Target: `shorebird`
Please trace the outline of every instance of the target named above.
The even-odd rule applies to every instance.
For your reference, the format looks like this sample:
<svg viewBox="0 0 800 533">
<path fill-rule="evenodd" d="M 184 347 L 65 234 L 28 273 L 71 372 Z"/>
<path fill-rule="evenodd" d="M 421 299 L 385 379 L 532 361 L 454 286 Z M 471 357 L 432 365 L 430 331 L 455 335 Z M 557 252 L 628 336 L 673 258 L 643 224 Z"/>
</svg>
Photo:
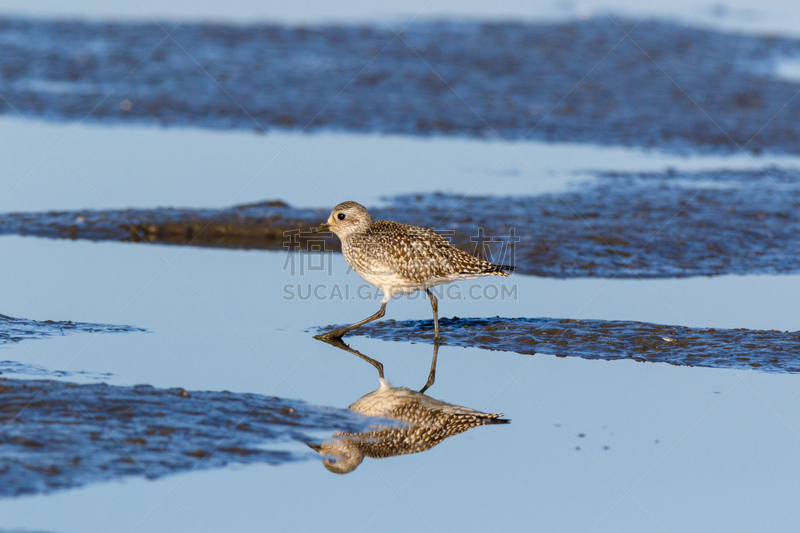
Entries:
<svg viewBox="0 0 800 533">
<path fill-rule="evenodd" d="M 455 247 L 443 237 L 430 229 L 389 221 L 373 221 L 366 208 L 356 202 L 348 201 L 335 206 L 326 222 L 318 227 L 317 231 L 331 230 L 341 241 L 344 258 L 351 267 L 368 282 L 384 292 L 380 310 L 372 316 L 348 326 L 342 327 L 317 336 L 321 340 L 337 339 L 352 330 L 384 316 L 387 303 L 395 294 L 408 294 L 423 289 L 430 298 L 434 322 L 434 340 L 440 340 L 438 321 L 438 301 L 429 288 L 455 281 L 467 280 L 490 275 L 509 276 L 515 267 L 492 263 L 473 256 Z"/>
<path fill-rule="evenodd" d="M 427 383 L 419 392 L 404 388 L 392 386 L 385 380 L 381 363 L 351 348 L 336 338 L 330 343 L 369 362 L 378 369 L 380 384 L 379 389 L 364 396 L 349 406 L 350 410 L 369 416 L 384 418 L 401 422 L 399 426 L 383 425 L 374 426 L 365 432 L 357 433 L 335 432 L 332 440 L 320 445 L 308 445 L 323 456 L 323 464 L 329 471 L 340 474 L 350 473 L 362 462 L 364 457 L 381 458 L 421 452 L 430 449 L 446 439 L 475 427 L 492 424 L 504 424 L 510 422 L 500 414 L 487 413 L 437 400 L 423 393 L 434 383 L 438 344 L 434 344 L 433 360 Z"/>
</svg>

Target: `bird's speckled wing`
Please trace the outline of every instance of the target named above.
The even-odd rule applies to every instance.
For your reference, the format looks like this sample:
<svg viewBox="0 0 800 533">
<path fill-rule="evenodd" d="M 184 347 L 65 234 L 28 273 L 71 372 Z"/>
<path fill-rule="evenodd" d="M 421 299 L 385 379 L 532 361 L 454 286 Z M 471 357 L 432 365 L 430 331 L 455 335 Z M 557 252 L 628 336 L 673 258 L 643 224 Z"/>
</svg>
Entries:
<svg viewBox="0 0 800 533">
<path fill-rule="evenodd" d="M 393 272 L 409 280 L 420 283 L 432 280 L 448 278 L 462 274 L 477 274 L 489 271 L 496 265 L 472 256 L 452 246 L 445 238 L 429 229 L 390 221 L 379 221 L 373 223 L 366 232 L 352 236 L 349 240 L 350 251 L 348 261 L 353 261 L 365 268 L 377 272 Z"/>
<path fill-rule="evenodd" d="M 404 428 L 369 431 L 362 433 L 351 433 L 335 432 L 336 437 L 345 437 L 357 446 L 366 457 L 379 458 L 420 452 L 431 448 L 447 438 L 459 434 L 472 428 L 490 423 L 507 422 L 499 419 L 500 414 L 479 413 L 467 415 L 459 415 L 428 409 L 416 403 L 405 403 L 390 412 L 386 417 L 411 424 Z"/>
</svg>

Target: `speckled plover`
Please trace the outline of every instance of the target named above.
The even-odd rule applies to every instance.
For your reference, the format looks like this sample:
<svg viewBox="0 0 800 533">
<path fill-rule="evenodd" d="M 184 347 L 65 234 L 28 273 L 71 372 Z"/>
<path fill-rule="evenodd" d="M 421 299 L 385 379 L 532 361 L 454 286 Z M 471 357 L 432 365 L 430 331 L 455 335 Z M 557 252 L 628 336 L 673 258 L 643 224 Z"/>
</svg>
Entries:
<svg viewBox="0 0 800 533">
<path fill-rule="evenodd" d="M 348 326 L 339 328 L 317 336 L 323 340 L 337 338 L 364 324 L 384 316 L 387 302 L 396 294 L 407 294 L 424 289 L 431 301 L 434 321 L 434 339 L 439 341 L 438 312 L 437 299 L 429 289 L 434 286 L 491 275 L 509 276 L 514 267 L 492 263 L 473 256 L 455 247 L 442 236 L 429 229 L 390 221 L 373 221 L 367 210 L 357 202 L 347 201 L 336 206 L 327 221 L 319 227 L 318 231 L 330 230 L 340 238 L 344 257 L 349 265 L 368 282 L 383 291 L 383 298 L 380 310 L 372 316 Z"/>
</svg>

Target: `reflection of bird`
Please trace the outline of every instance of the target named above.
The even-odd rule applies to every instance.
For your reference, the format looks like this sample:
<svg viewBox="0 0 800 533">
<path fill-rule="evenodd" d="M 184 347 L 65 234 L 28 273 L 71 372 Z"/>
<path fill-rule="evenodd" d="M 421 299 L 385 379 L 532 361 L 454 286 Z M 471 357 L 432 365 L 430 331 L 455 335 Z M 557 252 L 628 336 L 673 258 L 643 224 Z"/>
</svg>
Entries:
<svg viewBox="0 0 800 533">
<path fill-rule="evenodd" d="M 379 370 L 380 388 L 364 396 L 347 408 L 365 415 L 393 420 L 403 423 L 396 426 L 384 425 L 374 426 L 364 433 L 353 433 L 335 432 L 332 441 L 319 445 L 311 445 L 313 449 L 333 459 L 323 459 L 324 466 L 332 472 L 342 474 L 351 472 L 361 463 L 364 457 L 381 458 L 420 452 L 432 448 L 447 438 L 481 425 L 509 423 L 509 419 L 503 419 L 501 414 L 491 414 L 437 400 L 423 393 L 434 381 L 438 346 L 434 345 L 434 355 L 427 384 L 418 392 L 405 388 L 393 387 L 383 378 L 383 368 L 380 363 L 350 348 L 339 339 L 334 344 L 372 363 Z"/>
<path fill-rule="evenodd" d="M 384 316 L 387 301 L 397 294 L 406 294 L 425 289 L 431 301 L 435 330 L 435 339 L 439 338 L 437 300 L 429 289 L 438 285 L 490 275 L 507 276 L 515 267 L 496 264 L 477 258 L 455 247 L 444 238 L 430 229 L 388 221 L 373 221 L 366 209 L 358 203 L 348 201 L 337 205 L 333 210 L 327 222 L 318 227 L 318 231 L 331 230 L 340 238 L 344 257 L 349 265 L 369 283 L 379 288 L 384 294 L 381 308 L 376 314 L 352 325 L 336 329 L 319 336 L 324 339 L 336 338 L 366 323 Z"/>
</svg>

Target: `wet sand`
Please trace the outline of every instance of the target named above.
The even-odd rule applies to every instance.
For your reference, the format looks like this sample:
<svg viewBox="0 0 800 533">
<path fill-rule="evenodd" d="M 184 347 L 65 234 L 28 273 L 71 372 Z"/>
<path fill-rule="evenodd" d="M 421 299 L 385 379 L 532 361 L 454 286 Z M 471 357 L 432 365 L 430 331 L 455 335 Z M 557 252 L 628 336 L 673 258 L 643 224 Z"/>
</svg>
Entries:
<svg viewBox="0 0 800 533">
<path fill-rule="evenodd" d="M 754 369 L 766 372 L 800 373 L 800 332 L 765 331 L 742 329 L 695 328 L 626 321 L 575 320 L 551 318 L 455 318 L 451 319 L 443 318 L 438 321 L 445 345 L 479 348 L 498 351 L 508 351 L 531 355 L 539 353 L 607 360 L 630 359 L 641 362 L 661 362 L 683 366 L 742 369 Z M 351 333 L 385 340 L 433 343 L 433 324 L 431 320 L 397 322 L 392 319 L 365 325 Z"/>
<path fill-rule="evenodd" d="M 83 385 L 47 380 L 0 380 L 0 473 L 4 480 L 0 487 L 0 498 L 35 493 L 42 493 L 130 476 L 142 476 L 152 479 L 179 472 L 220 467 L 230 464 L 266 463 L 273 465 L 316 457 L 314 452 L 281 451 L 290 442 L 305 444 L 317 439 L 320 431 L 360 432 L 368 428 L 370 419 L 342 409 L 312 406 L 300 401 L 260 395 L 219 392 L 186 391 L 182 389 L 159 389 L 145 385 L 123 387 L 100 384 Z"/>
<path fill-rule="evenodd" d="M 282 127 L 426 135 L 430 134 L 533 139 L 666 148 L 678 151 L 707 150 L 731 153 L 742 147 L 751 152 L 800 153 L 800 102 L 793 100 L 800 83 L 779 79 L 770 73 L 775 60 L 800 54 L 800 41 L 791 38 L 744 36 L 650 20 L 641 23 L 604 17 L 564 23 L 429 22 L 409 25 L 399 37 L 383 26 L 357 25 L 298 27 L 183 23 L 170 37 L 154 23 L 108 23 L 0 18 L 4 54 L 0 54 L 0 82 L 6 102 L 0 102 L 0 112 L 56 119 L 177 125 L 257 130 Z"/>
<path fill-rule="evenodd" d="M 16 318 L 0 315 L 0 345 L 8 343 L 14 343 L 29 339 L 37 339 L 55 336 L 62 336 L 70 333 L 79 332 L 99 333 L 130 332 L 142 332 L 146 330 L 134 326 L 99 324 L 92 324 L 68 321 L 38 321 L 21 318 Z"/>
<path fill-rule="evenodd" d="M 201 246 L 240 248 L 281 249 L 286 241 L 291 243 L 293 239 L 284 237 L 285 232 L 308 232 L 312 226 L 317 225 L 327 216 L 324 210 L 303 210 L 292 208 L 280 201 L 270 201 L 252 205 L 237 206 L 226 210 L 169 208 L 37 213 L 13 213 L 0 215 L 0 234 L 13 234 L 72 239 L 85 239 L 95 241 L 157 242 L 165 244 L 189 244 Z"/>
</svg>

